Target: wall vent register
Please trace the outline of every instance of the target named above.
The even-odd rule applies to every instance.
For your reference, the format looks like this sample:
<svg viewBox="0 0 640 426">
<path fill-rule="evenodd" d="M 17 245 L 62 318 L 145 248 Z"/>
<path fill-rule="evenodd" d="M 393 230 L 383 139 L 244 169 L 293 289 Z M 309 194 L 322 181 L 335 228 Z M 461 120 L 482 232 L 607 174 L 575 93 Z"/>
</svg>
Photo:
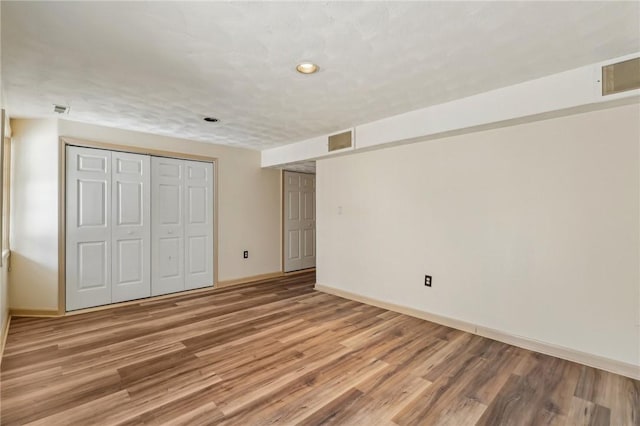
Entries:
<svg viewBox="0 0 640 426">
<path fill-rule="evenodd" d="M 602 67 L 602 95 L 604 96 L 623 92 L 631 90 L 640 89 L 640 57 L 608 65 Z"/>
<path fill-rule="evenodd" d="M 330 152 L 343 149 L 352 147 L 352 131 L 349 131 L 338 134 L 329 136 L 328 141 L 328 151 Z"/>
</svg>

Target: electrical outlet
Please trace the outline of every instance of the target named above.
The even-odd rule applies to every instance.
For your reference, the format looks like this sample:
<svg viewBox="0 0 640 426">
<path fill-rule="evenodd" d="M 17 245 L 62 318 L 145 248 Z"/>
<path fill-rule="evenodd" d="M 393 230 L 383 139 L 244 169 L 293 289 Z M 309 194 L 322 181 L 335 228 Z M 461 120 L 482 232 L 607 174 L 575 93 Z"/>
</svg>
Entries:
<svg viewBox="0 0 640 426">
<path fill-rule="evenodd" d="M 249 254 L 247 250 L 246 249 L 243 253 L 243 257 L 244 259 L 248 259 Z"/>
<path fill-rule="evenodd" d="M 424 284 L 425 286 L 430 287 L 432 286 L 432 276 L 428 275 L 425 275 L 425 279 Z"/>
</svg>

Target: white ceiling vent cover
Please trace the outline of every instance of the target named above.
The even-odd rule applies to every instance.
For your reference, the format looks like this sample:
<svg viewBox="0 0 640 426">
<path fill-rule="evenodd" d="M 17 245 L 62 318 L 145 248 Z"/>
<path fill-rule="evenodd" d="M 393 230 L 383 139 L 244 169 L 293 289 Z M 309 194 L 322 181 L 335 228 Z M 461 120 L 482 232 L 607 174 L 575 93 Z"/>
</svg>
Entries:
<svg viewBox="0 0 640 426">
<path fill-rule="evenodd" d="M 608 65 L 602 67 L 602 95 L 604 96 L 636 89 L 640 89 L 640 57 Z"/>
<path fill-rule="evenodd" d="M 353 139 L 352 135 L 353 133 L 350 129 L 349 131 L 329 136 L 328 139 L 328 151 L 330 152 L 343 149 L 351 148 Z"/>
</svg>

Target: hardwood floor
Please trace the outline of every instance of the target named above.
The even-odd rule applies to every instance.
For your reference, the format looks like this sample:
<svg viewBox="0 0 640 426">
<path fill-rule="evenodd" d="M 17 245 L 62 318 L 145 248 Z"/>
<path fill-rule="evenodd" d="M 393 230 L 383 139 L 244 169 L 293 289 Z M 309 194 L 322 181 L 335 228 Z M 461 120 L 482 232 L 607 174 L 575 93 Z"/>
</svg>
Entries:
<svg viewBox="0 0 640 426">
<path fill-rule="evenodd" d="M 640 425 L 640 382 L 352 301 L 314 291 L 315 274 L 305 274 L 251 284 L 60 318 L 13 318 L 0 374 L 1 423 L 7 425 L 31 423 L 41 425 L 76 424 L 222 424 L 227 425 L 288 424 L 409 425 Z"/>
</svg>

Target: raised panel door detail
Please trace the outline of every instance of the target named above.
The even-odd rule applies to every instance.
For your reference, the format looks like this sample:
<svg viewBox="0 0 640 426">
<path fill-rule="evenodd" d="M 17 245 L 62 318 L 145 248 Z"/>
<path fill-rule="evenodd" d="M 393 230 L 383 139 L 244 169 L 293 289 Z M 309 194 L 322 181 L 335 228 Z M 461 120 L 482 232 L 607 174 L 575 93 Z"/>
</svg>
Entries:
<svg viewBox="0 0 640 426">
<path fill-rule="evenodd" d="M 182 238 L 173 237 L 165 238 L 159 238 L 158 256 L 160 260 L 160 277 L 165 278 L 175 278 L 181 276 L 181 267 L 180 262 L 182 257 L 181 254 L 182 249 L 181 246 L 181 242 Z"/>
<path fill-rule="evenodd" d="M 203 187 L 190 187 L 187 192 L 188 196 L 187 202 L 188 206 L 189 215 L 188 219 L 190 224 L 207 224 L 207 204 L 208 200 L 207 193 L 207 189 Z"/>
<path fill-rule="evenodd" d="M 202 236 L 197 236 L 195 237 L 189 237 L 188 242 L 188 251 L 189 255 L 187 259 L 187 262 L 189 266 L 187 273 L 192 274 L 207 273 L 207 260 L 206 256 L 208 252 L 206 245 L 207 245 L 207 238 Z"/>
<path fill-rule="evenodd" d="M 143 266 L 143 256 L 144 242 L 140 239 L 136 239 L 132 240 L 126 240 L 118 241 L 117 248 L 117 258 L 120 265 L 118 272 L 118 282 L 121 284 L 136 283 L 142 280 L 144 275 Z"/>
<path fill-rule="evenodd" d="M 159 199 L 157 204 L 160 211 L 153 211 L 158 214 L 158 219 L 160 224 L 167 224 L 180 225 L 181 221 L 182 205 L 182 196 L 181 198 L 182 189 L 180 185 L 176 184 L 159 184 L 157 195 Z"/>
<path fill-rule="evenodd" d="M 142 217 L 143 213 L 143 187 L 142 183 L 136 182 L 117 182 L 117 206 L 118 204 L 117 221 L 117 225 L 143 225 Z"/>
<path fill-rule="evenodd" d="M 303 235 L 303 245 L 304 249 L 303 253 L 304 257 L 311 257 L 315 256 L 315 229 L 305 229 Z"/>
<path fill-rule="evenodd" d="M 119 174 L 130 174 L 141 175 L 143 171 L 143 160 L 139 159 L 127 159 L 119 158 L 115 160 L 117 165 L 116 169 Z"/>
<path fill-rule="evenodd" d="M 107 167 L 108 157 L 101 155 L 97 155 L 77 154 L 76 157 L 77 158 L 76 169 L 77 171 L 92 172 L 107 173 Z"/>
<path fill-rule="evenodd" d="M 76 179 L 77 189 L 77 202 L 76 206 L 78 213 L 78 218 L 77 227 L 106 226 L 106 212 L 107 206 L 106 181 Z"/>
<path fill-rule="evenodd" d="M 292 230 L 288 232 L 288 240 L 289 244 L 288 257 L 290 259 L 300 259 L 300 230 Z"/>
<path fill-rule="evenodd" d="M 289 172 L 284 172 L 290 174 L 286 175 L 287 186 L 292 187 L 299 187 L 300 183 L 300 176 Z"/>
<path fill-rule="evenodd" d="M 315 192 L 309 191 L 305 191 L 302 196 L 303 200 L 303 220 L 315 220 Z"/>
<path fill-rule="evenodd" d="M 157 159 L 158 164 L 157 175 L 159 177 L 167 177 L 180 179 L 181 177 L 182 162 L 180 160 L 162 159 Z"/>
<path fill-rule="evenodd" d="M 290 190 L 287 192 L 288 206 L 288 221 L 300 220 L 300 194 L 299 190 Z"/>
<path fill-rule="evenodd" d="M 301 178 L 301 180 L 303 189 L 313 189 L 314 187 L 315 178 L 313 177 L 305 176 Z"/>
<path fill-rule="evenodd" d="M 207 180 L 207 168 L 205 167 L 200 166 L 196 167 L 189 165 L 187 165 L 188 174 L 188 178 L 191 179 L 203 180 Z"/>
<path fill-rule="evenodd" d="M 96 242 L 82 242 L 77 244 L 78 260 L 78 268 L 77 272 L 78 280 L 78 290 L 82 291 L 87 289 L 104 288 L 108 287 L 107 262 L 107 245 L 105 241 L 98 241 Z"/>
</svg>

